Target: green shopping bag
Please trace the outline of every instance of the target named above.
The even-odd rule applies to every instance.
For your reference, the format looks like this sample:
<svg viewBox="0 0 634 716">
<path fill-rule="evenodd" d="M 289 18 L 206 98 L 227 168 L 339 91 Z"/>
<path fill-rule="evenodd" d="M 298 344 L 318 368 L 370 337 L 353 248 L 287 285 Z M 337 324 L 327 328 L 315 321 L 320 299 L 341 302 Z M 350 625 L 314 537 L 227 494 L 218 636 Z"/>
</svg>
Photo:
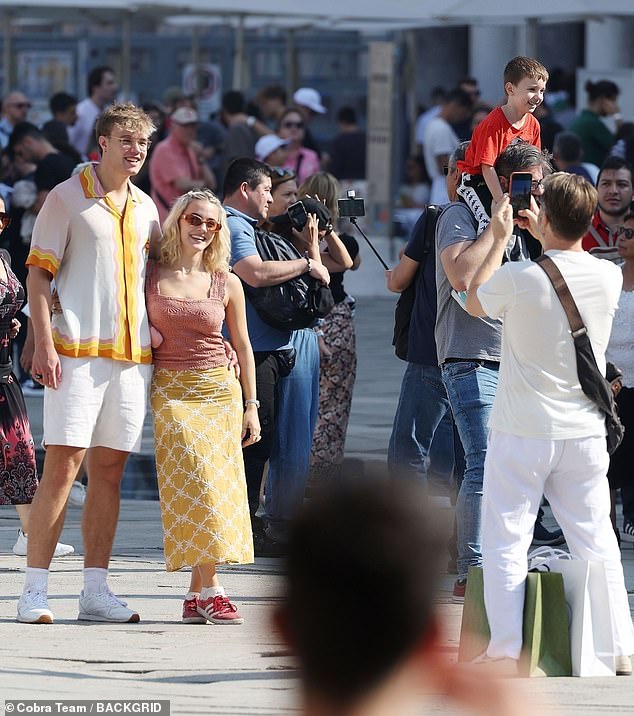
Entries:
<svg viewBox="0 0 634 716">
<path fill-rule="evenodd" d="M 565 597 L 562 574 L 553 572 L 534 572 L 527 575 L 523 620 L 523 648 L 520 663 L 520 676 L 572 676 L 569 628 L 569 615 Z M 484 604 L 483 573 L 481 568 L 470 567 L 468 575 L 462 618 L 458 661 L 470 661 L 483 652 L 491 636 Z"/>
</svg>

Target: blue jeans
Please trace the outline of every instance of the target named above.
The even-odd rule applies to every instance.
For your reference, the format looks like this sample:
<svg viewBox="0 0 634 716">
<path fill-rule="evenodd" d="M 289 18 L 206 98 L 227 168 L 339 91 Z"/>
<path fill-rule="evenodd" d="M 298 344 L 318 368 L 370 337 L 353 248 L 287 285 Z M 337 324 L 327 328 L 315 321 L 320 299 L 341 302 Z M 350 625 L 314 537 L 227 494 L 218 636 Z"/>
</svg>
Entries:
<svg viewBox="0 0 634 716">
<path fill-rule="evenodd" d="M 458 549 L 457 567 L 458 579 L 466 578 L 469 565 L 482 566 L 481 546 L 481 511 L 483 476 L 488 434 L 488 422 L 498 382 L 498 370 L 493 363 L 487 362 L 487 367 L 482 366 L 477 361 L 465 361 L 446 363 L 442 366 L 442 380 L 446 389 L 465 454 L 466 467 L 456 506 Z"/>
<path fill-rule="evenodd" d="M 416 477 L 425 483 L 429 480 L 445 488 L 449 486 L 454 469 L 454 443 L 453 424 L 450 406 L 439 367 L 419 364 L 409 362 L 403 377 L 399 399 L 388 449 L 388 466 L 392 476 Z"/>
<path fill-rule="evenodd" d="M 277 386 L 276 427 L 267 475 L 265 495 L 265 518 L 267 525 L 267 533 L 272 539 L 287 541 L 288 526 L 302 504 L 309 473 L 310 454 L 314 429 L 318 414 L 320 361 L 317 335 L 311 328 L 293 332 L 291 342 L 296 351 L 296 362 L 290 374 L 280 379 Z"/>
</svg>

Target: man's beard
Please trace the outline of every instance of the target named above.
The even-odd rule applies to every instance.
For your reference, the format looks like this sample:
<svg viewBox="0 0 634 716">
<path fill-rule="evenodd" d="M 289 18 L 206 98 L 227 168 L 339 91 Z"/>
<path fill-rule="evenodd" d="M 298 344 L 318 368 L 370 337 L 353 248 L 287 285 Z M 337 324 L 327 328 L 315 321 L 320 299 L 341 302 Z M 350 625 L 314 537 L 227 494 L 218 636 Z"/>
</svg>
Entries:
<svg viewBox="0 0 634 716">
<path fill-rule="evenodd" d="M 608 216 L 619 216 L 623 215 L 627 212 L 630 202 L 626 202 L 622 207 L 618 208 L 608 208 L 604 207 L 601 203 L 598 204 L 600 211 L 604 214 Z"/>
</svg>

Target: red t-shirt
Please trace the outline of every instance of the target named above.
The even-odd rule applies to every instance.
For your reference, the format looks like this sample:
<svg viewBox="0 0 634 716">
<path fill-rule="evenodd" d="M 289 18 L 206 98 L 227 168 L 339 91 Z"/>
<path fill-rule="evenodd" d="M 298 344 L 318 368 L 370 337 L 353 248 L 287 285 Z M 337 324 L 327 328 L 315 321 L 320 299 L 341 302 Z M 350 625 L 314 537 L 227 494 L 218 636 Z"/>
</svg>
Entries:
<svg viewBox="0 0 634 716">
<path fill-rule="evenodd" d="M 514 128 L 509 122 L 501 108 L 496 106 L 475 129 L 465 155 L 465 159 L 457 162 L 457 167 L 461 173 L 467 173 L 473 175 L 482 174 L 481 164 L 494 166 L 495 162 L 504 149 L 516 139 L 521 139 L 541 149 L 539 122 L 530 114 L 526 114 L 523 126 L 519 129 Z"/>
</svg>

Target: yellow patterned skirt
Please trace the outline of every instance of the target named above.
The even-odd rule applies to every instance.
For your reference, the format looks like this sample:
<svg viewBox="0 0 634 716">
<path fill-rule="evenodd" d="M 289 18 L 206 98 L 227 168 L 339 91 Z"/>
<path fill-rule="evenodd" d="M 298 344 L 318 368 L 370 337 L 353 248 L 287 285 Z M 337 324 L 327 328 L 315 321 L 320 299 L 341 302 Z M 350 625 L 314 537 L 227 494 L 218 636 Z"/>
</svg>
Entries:
<svg viewBox="0 0 634 716">
<path fill-rule="evenodd" d="M 186 566 L 214 563 L 243 564 L 253 562 L 253 545 L 241 444 L 242 400 L 240 385 L 233 372 L 221 367 L 207 370 L 154 370 L 150 394 L 153 414 L 157 471 L 164 538 L 164 550 L 167 571 L 174 571 Z"/>
</svg>

